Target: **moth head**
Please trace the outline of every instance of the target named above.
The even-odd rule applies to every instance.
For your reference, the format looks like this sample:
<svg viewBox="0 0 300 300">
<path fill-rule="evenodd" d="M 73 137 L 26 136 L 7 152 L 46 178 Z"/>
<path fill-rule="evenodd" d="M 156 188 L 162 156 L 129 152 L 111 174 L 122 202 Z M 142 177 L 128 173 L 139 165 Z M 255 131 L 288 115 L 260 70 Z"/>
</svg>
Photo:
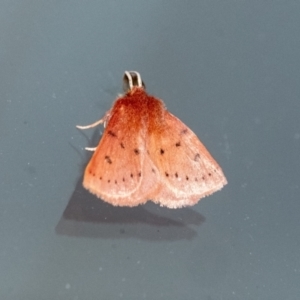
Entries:
<svg viewBox="0 0 300 300">
<path fill-rule="evenodd" d="M 132 90 L 134 87 L 141 88 L 145 89 L 146 87 L 144 83 L 141 78 L 141 75 L 136 71 L 125 71 L 123 78 L 123 89 L 125 93 L 126 93 Z"/>
</svg>

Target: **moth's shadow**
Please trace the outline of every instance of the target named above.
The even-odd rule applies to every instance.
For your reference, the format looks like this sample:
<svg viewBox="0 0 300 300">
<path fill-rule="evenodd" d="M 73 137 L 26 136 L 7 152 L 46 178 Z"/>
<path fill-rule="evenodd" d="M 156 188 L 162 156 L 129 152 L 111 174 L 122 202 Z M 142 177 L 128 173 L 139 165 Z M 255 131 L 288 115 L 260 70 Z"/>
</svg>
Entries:
<svg viewBox="0 0 300 300">
<path fill-rule="evenodd" d="M 57 234 L 71 236 L 97 238 L 135 238 L 149 240 L 171 240 L 192 239 L 197 236 L 197 231 L 189 226 L 199 226 L 204 222 L 205 218 L 200 214 L 189 208 L 178 209 L 176 210 L 165 208 L 149 202 L 147 204 L 131 208 L 125 207 L 115 207 L 97 198 L 82 187 L 82 178 L 80 178 L 65 210 L 55 229 Z"/>
</svg>

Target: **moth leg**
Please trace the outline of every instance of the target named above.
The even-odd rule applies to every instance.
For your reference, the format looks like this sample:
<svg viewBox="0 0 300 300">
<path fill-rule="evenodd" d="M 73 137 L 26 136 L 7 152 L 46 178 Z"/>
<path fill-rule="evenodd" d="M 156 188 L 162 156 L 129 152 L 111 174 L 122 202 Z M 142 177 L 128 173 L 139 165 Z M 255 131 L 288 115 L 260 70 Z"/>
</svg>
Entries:
<svg viewBox="0 0 300 300">
<path fill-rule="evenodd" d="M 86 129 L 91 128 L 97 126 L 97 125 L 102 123 L 105 122 L 103 117 L 102 119 L 92 124 L 85 126 L 81 126 L 77 125 L 76 127 L 79 129 Z M 93 151 L 91 152 L 95 151 L 97 147 L 85 147 L 85 150 L 89 151 Z"/>
<path fill-rule="evenodd" d="M 95 127 L 96 126 L 105 122 L 104 118 L 101 119 L 92 124 L 84 126 L 76 125 L 76 128 L 83 130 Z"/>
<path fill-rule="evenodd" d="M 110 115 L 110 111 L 108 111 L 104 116 L 104 117 L 97 121 L 89 125 L 84 126 L 76 125 L 76 128 L 83 130 L 95 127 L 100 124 L 104 123 L 104 127 L 105 129 L 108 119 L 109 121 Z"/>
<path fill-rule="evenodd" d="M 83 130 L 95 127 L 100 124 L 104 123 L 104 127 L 105 129 L 108 119 L 109 121 L 110 115 L 110 111 L 108 111 L 104 116 L 104 117 L 94 123 L 93 123 L 89 125 L 84 126 L 76 125 L 76 128 Z M 85 147 L 85 150 L 94 152 L 97 148 L 98 147 Z"/>
<path fill-rule="evenodd" d="M 92 152 L 96 150 L 98 148 L 96 147 L 85 147 L 85 150 L 89 151 L 93 151 Z"/>
</svg>

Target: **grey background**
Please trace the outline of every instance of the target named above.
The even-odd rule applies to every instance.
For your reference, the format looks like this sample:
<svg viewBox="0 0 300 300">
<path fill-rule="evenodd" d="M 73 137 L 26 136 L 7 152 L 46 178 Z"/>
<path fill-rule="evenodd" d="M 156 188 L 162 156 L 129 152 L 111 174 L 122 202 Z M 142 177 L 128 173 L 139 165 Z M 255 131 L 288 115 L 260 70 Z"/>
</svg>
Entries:
<svg viewBox="0 0 300 300">
<path fill-rule="evenodd" d="M 0 170 L 0 204 L 0 299 L 202 299 L 211 300 L 244 299 L 300 299 L 300 240 L 299 205 L 300 81 L 300 1 L 207 1 L 24 1 L 2 0 L 0 14 Z M 102 128 L 82 132 L 75 129 L 76 124 L 89 124 L 102 117 L 122 88 L 122 78 L 124 70 L 136 70 L 140 72 L 149 92 L 163 99 L 169 110 L 189 126 L 200 138 L 223 168 L 229 183 L 222 191 L 204 199 L 194 207 L 177 210 L 169 210 L 150 203 L 133 209 L 113 207 L 97 199 L 81 187 L 82 174 L 91 154 L 84 152 L 84 146 L 96 146 Z"/>
</svg>

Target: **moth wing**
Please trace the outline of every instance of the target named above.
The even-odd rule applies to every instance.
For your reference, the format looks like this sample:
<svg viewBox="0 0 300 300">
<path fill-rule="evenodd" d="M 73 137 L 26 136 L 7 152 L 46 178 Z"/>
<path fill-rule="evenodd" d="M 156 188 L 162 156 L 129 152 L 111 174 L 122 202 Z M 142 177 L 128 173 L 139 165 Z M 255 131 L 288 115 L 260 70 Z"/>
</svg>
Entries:
<svg viewBox="0 0 300 300">
<path fill-rule="evenodd" d="M 127 117 L 123 112 L 121 118 L 118 109 L 118 108 L 113 109 L 105 130 L 99 144 L 86 168 L 84 176 L 83 186 L 98 197 L 116 206 L 134 206 L 144 203 L 148 200 L 146 195 L 156 184 L 156 178 L 150 174 L 148 180 L 143 180 L 144 173 L 151 173 L 149 158 L 145 154 L 145 138 L 144 140 L 145 131 L 143 124 L 139 118 L 139 114 L 136 113 L 134 123 L 128 119 L 132 114 Z M 135 124 L 133 128 L 127 124 Z"/>
<path fill-rule="evenodd" d="M 149 154 L 160 182 L 159 188 L 151 196 L 153 201 L 169 208 L 178 208 L 193 205 L 198 202 L 201 198 L 211 194 L 220 189 L 227 183 L 227 181 L 220 167 L 194 133 L 186 125 L 173 115 L 165 110 L 160 127 L 152 130 L 149 135 Z"/>
</svg>

